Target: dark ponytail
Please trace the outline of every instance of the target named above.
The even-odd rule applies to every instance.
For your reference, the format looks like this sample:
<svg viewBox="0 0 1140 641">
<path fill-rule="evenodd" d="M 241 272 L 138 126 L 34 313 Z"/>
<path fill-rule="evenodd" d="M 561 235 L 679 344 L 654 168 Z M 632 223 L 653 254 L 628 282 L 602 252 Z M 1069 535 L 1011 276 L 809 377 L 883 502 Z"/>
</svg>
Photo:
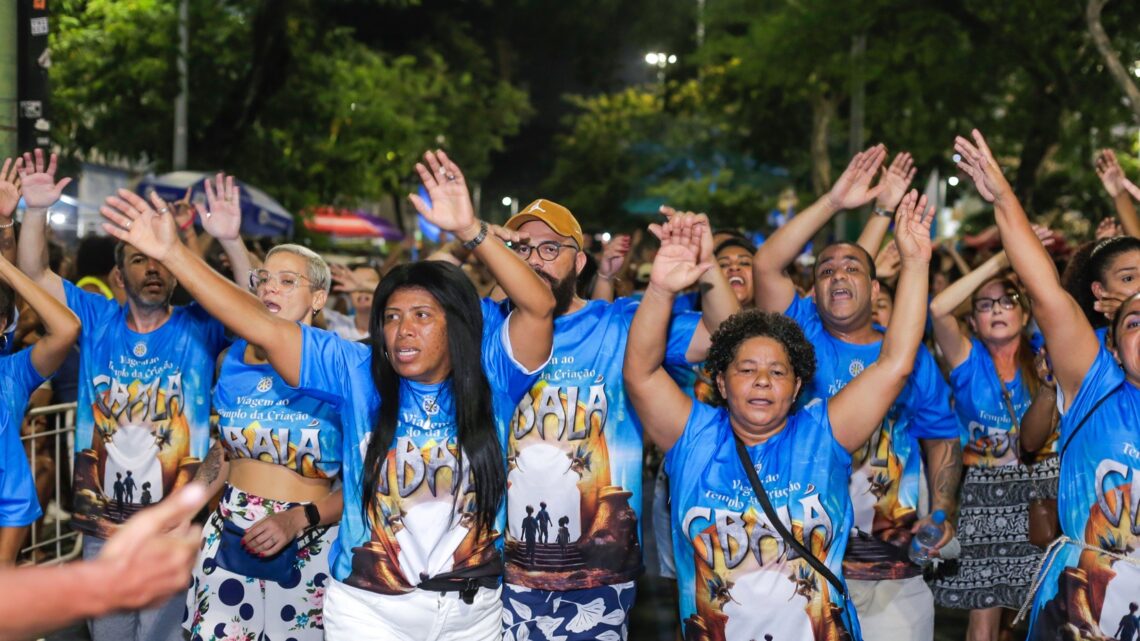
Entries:
<svg viewBox="0 0 1140 641">
<path fill-rule="evenodd" d="M 362 506 L 365 522 L 377 507 L 376 491 L 384 461 L 393 444 L 398 423 L 400 378 L 389 361 L 384 344 L 383 313 L 391 296 L 399 289 L 420 288 L 431 294 L 444 310 L 447 326 L 448 349 L 453 369 L 449 377 L 454 400 L 457 437 L 456 502 L 462 501 L 467 478 L 461 478 L 464 468 L 471 467 L 477 528 L 491 530 L 505 492 L 506 480 L 503 453 L 494 419 L 491 389 L 483 369 L 482 352 L 483 319 L 481 305 L 476 292 L 466 275 L 457 266 L 437 261 L 424 261 L 396 267 L 383 278 L 375 292 L 370 323 L 373 381 L 381 400 L 379 415 L 365 455 L 362 494 Z M 464 466 L 464 453 L 470 459 Z"/>
<path fill-rule="evenodd" d="M 1092 327 L 1097 328 L 1108 325 L 1108 321 L 1103 314 L 1095 310 L 1093 306 L 1097 299 L 1091 289 L 1094 282 L 1104 282 L 1108 267 L 1120 256 L 1131 251 L 1140 251 L 1140 239 L 1128 236 L 1117 236 L 1099 241 L 1088 242 L 1080 247 L 1071 258 L 1062 277 L 1062 283 L 1067 292 L 1077 301 Z"/>
</svg>

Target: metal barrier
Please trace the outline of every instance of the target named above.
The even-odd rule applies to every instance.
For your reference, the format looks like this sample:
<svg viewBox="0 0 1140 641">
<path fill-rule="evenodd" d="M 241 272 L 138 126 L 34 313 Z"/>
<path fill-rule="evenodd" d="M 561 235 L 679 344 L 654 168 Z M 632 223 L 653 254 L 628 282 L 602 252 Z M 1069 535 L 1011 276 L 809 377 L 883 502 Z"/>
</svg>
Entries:
<svg viewBox="0 0 1140 641">
<path fill-rule="evenodd" d="M 62 492 L 64 474 L 70 475 L 73 462 L 76 403 L 66 403 L 36 408 L 28 411 L 26 417 L 37 422 L 42 419 L 44 426 L 33 426 L 32 433 L 20 435 L 29 457 L 29 464 L 35 476 L 38 465 L 38 459 L 46 449 L 53 463 L 53 479 L 52 500 L 43 506 L 44 517 L 30 527 L 30 543 L 20 551 L 19 563 L 42 564 L 60 563 L 79 557 L 82 549 L 82 536 L 70 529 L 70 515 L 63 511 Z"/>
</svg>

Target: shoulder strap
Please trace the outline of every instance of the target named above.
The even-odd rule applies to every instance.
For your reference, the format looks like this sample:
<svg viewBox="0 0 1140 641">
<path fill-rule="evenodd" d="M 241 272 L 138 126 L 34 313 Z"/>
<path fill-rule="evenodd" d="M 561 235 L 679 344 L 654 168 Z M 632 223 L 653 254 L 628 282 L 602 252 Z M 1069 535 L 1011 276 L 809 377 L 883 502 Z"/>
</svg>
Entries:
<svg viewBox="0 0 1140 641">
<path fill-rule="evenodd" d="M 1058 460 L 1062 461 L 1065 452 L 1078 432 L 1086 423 L 1101 405 L 1118 390 L 1121 389 L 1121 384 L 1111 390 L 1103 397 L 1097 401 L 1081 420 L 1069 435 L 1059 453 Z"/>
<path fill-rule="evenodd" d="M 844 600 L 849 599 L 846 588 L 840 579 L 821 561 L 808 550 L 795 538 L 778 517 L 760 480 L 745 446 L 739 437 L 733 433 L 736 449 L 739 459 L 746 472 L 752 488 L 767 518 L 780 535 L 786 544 L 802 557 L 816 572 L 822 576 L 837 590 Z"/>
</svg>

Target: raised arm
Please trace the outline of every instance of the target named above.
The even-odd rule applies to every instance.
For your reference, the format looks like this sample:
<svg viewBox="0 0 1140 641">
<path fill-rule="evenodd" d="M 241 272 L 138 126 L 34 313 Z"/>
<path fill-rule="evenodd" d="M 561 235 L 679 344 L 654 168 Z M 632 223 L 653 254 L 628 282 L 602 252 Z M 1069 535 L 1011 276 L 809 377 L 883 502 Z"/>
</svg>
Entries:
<svg viewBox="0 0 1140 641">
<path fill-rule="evenodd" d="M 968 358 L 971 348 L 971 342 L 956 318 L 955 312 L 962 303 L 969 300 L 974 291 L 987 281 L 1002 274 L 1009 266 L 1008 258 L 1003 250 L 990 258 L 977 268 L 971 271 L 951 284 L 933 299 L 929 307 L 935 340 L 945 357 L 948 365 L 953 369 L 960 365 Z"/>
<path fill-rule="evenodd" d="M 897 154 L 881 180 L 883 189 L 875 199 L 873 214 L 868 219 L 857 241 L 872 257 L 877 257 L 890 226 L 891 219 L 912 181 L 916 172 L 911 154 L 907 152 Z"/>
<path fill-rule="evenodd" d="M 896 212 L 896 236 L 902 264 L 890 325 L 885 335 L 879 357 L 833 397 L 827 407 L 834 434 L 838 442 L 852 452 L 863 445 L 879 425 L 906 382 L 913 369 L 918 347 L 924 331 L 931 245 L 930 232 L 933 210 L 928 212 L 926 198 L 913 190 L 903 198 Z"/>
<path fill-rule="evenodd" d="M 615 283 L 623 269 L 631 247 L 631 236 L 627 234 L 620 234 L 611 238 L 609 242 L 604 243 L 602 256 L 598 263 L 597 273 L 593 290 L 591 294 L 591 300 L 602 300 L 611 302 L 615 299 L 616 291 Z"/>
<path fill-rule="evenodd" d="M 1050 369 L 1046 350 L 1042 349 L 1035 357 L 1035 370 L 1040 384 L 1029 408 L 1020 421 L 1019 444 L 1023 452 L 1036 452 L 1047 442 L 1050 434 L 1055 429 L 1058 416 L 1057 412 L 1055 380 Z"/>
<path fill-rule="evenodd" d="M 886 156 L 885 146 L 877 145 L 855 155 L 845 170 L 828 193 L 774 232 L 770 238 L 757 249 L 753 264 L 756 307 L 764 311 L 783 313 L 791 305 L 796 295 L 794 283 L 785 271 L 817 232 L 825 226 L 838 211 L 863 206 L 878 196 L 885 186 L 870 187 Z"/>
<path fill-rule="evenodd" d="M 698 280 L 701 274 L 712 267 L 712 263 L 699 263 L 701 225 L 681 216 L 651 230 L 663 241 L 653 263 L 649 285 L 636 312 L 630 328 L 623 369 L 625 388 L 648 436 L 663 450 L 668 450 L 680 438 L 694 401 L 682 391 L 663 368 L 669 321 L 675 296 Z"/>
<path fill-rule="evenodd" d="M 26 153 L 16 163 L 26 207 L 17 250 L 17 265 L 28 277 L 57 300 L 66 303 L 66 297 L 61 277 L 50 270 L 47 248 L 46 233 L 48 208 L 59 200 L 63 190 L 72 179 L 64 178 L 57 182 L 55 176 L 57 165 L 57 154 L 51 154 L 49 161 L 45 166 L 43 150 L 36 149 L 33 154 Z"/>
<path fill-rule="evenodd" d="M 1019 276 L 1033 302 L 1034 316 L 1051 349 L 1054 372 L 1065 398 L 1070 401 L 1074 398 L 1085 375 L 1093 364 L 1099 349 L 1098 340 L 1076 301 L 1064 290 L 1052 261 L 1034 231 L 1024 211 L 980 132 L 974 129 L 971 141 L 960 136 L 955 139 L 955 149 L 963 158 L 957 165 L 971 176 L 981 196 L 994 204 L 996 221 L 1009 261 Z"/>
<path fill-rule="evenodd" d="M 258 299 L 209 267 L 201 258 L 179 241 L 177 228 L 168 206 L 156 195 L 151 195 L 151 204 L 132 192 L 120 189 L 119 196 L 111 196 L 100 210 L 107 222 L 102 226 L 110 235 L 133 246 L 144 254 L 163 263 L 175 276 L 183 287 L 214 317 L 234 333 L 264 350 L 271 365 L 289 385 L 298 385 L 300 380 L 302 337 L 299 325 L 271 314 Z"/>
<path fill-rule="evenodd" d="M 543 365 L 550 356 L 553 336 L 553 314 L 555 299 L 550 289 L 533 270 L 503 243 L 490 237 L 489 226 L 476 218 L 465 180 L 460 168 L 442 151 L 430 152 L 424 154 L 425 163 L 417 163 L 416 169 L 431 198 L 431 208 L 417 194 L 409 194 L 410 201 L 422 215 L 445 231 L 452 232 L 463 243 L 477 242 L 473 253 L 487 268 L 509 297 L 514 307 L 509 326 L 512 352 L 517 361 L 529 370 Z"/>
<path fill-rule="evenodd" d="M 6 158 L 0 170 L 0 256 L 13 264 L 17 263 L 16 250 L 15 223 L 14 214 L 20 198 L 20 182 L 18 172 L 20 161 Z"/>
<path fill-rule="evenodd" d="M 44 377 L 51 376 L 65 360 L 80 331 L 80 321 L 68 307 L 38 286 L 34 282 L 7 260 L 0 256 L 0 279 L 10 285 L 15 292 L 28 303 L 38 316 L 44 327 L 45 333 L 32 347 L 31 357 L 32 363 L 38 373 Z"/>
<path fill-rule="evenodd" d="M 1095 161 L 1096 172 L 1109 196 L 1113 201 L 1118 219 L 1126 235 L 1140 238 L 1140 217 L 1137 213 L 1130 191 L 1126 187 L 1127 179 L 1112 149 L 1104 149 L 1098 155 Z"/>
</svg>

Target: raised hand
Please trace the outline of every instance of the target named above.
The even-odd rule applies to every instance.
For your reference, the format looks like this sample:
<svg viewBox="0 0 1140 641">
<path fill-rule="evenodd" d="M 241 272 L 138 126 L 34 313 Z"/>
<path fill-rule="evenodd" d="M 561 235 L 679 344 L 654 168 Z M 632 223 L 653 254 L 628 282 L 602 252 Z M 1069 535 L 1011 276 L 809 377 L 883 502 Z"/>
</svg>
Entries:
<svg viewBox="0 0 1140 641">
<path fill-rule="evenodd" d="M 927 208 L 927 199 L 925 195 L 919 196 L 917 190 L 911 190 L 900 202 L 895 218 L 896 230 L 896 241 L 902 263 L 915 262 L 929 262 L 932 255 L 932 244 L 930 233 L 933 216 L 933 207 Z"/>
<path fill-rule="evenodd" d="M 26 206 L 30 209 L 43 209 L 49 207 L 58 201 L 64 188 L 71 182 L 71 177 L 64 178 L 57 182 L 55 178 L 57 167 L 57 154 L 52 153 L 45 168 L 44 155 L 42 149 L 35 149 L 34 154 L 24 153 L 22 159 L 17 161 L 17 170 L 19 174 L 21 187 Z"/>
<path fill-rule="evenodd" d="M 916 171 L 914 165 L 913 158 L 909 152 L 901 152 L 895 156 L 888 169 L 884 172 L 880 182 L 882 189 L 876 199 L 876 206 L 888 211 L 894 211 L 905 194 L 915 175 Z"/>
<path fill-rule="evenodd" d="M 6 158 L 0 171 L 0 225 L 6 226 L 11 220 L 20 199 L 20 181 L 18 170 L 20 159 L 14 161 L 10 158 Z"/>
<path fill-rule="evenodd" d="M 622 270 L 631 247 L 631 237 L 627 234 L 619 234 L 612 237 L 609 242 L 604 243 L 602 256 L 598 266 L 598 277 L 611 281 Z"/>
<path fill-rule="evenodd" d="M 889 279 L 897 275 L 901 262 L 901 258 L 896 241 L 892 241 L 888 245 L 881 250 L 875 259 L 875 266 L 876 276 L 881 279 Z"/>
<path fill-rule="evenodd" d="M 961 136 L 955 138 L 954 149 L 962 158 L 956 165 L 971 177 L 980 195 L 988 202 L 996 203 L 1012 195 L 1012 189 L 1002 172 L 980 131 L 975 129 L 971 131 L 972 142 Z"/>
<path fill-rule="evenodd" d="M 1124 183 L 1125 175 L 1112 149 L 1103 149 L 1096 158 L 1094 163 L 1096 172 L 1109 196 L 1115 199 L 1124 189 Z"/>
<path fill-rule="evenodd" d="M 235 185 L 234 178 L 218 172 L 213 185 L 207 177 L 204 183 L 207 202 L 205 206 L 200 203 L 195 203 L 204 231 L 220 241 L 240 239 L 241 213 L 240 197 L 241 193 L 240 187 Z"/>
<path fill-rule="evenodd" d="M 1130 180 L 1126 176 L 1122 180 L 1122 185 L 1125 190 L 1127 190 L 1132 197 L 1137 200 L 1140 200 L 1140 187 L 1138 187 Z"/>
<path fill-rule="evenodd" d="M 131 245 L 144 254 L 156 260 L 164 261 L 180 243 L 177 226 L 167 204 L 155 193 L 150 194 L 151 204 L 138 195 L 124 189 L 120 189 L 117 196 L 108 197 L 100 210 L 101 215 L 107 220 L 102 226 L 108 234 L 119 240 Z"/>
<path fill-rule="evenodd" d="M 1114 217 L 1105 217 L 1099 223 L 1095 232 L 1095 240 L 1099 241 L 1121 235 L 1123 235 L 1123 230 L 1118 220 Z"/>
<path fill-rule="evenodd" d="M 670 220 L 677 216 L 682 216 L 687 224 L 700 224 L 704 227 L 701 236 L 701 245 L 699 262 L 715 262 L 713 254 L 714 248 L 711 222 L 706 214 L 689 211 L 680 212 L 670 206 L 662 205 L 659 209 L 660 213 Z"/>
<path fill-rule="evenodd" d="M 530 234 L 517 230 L 511 230 L 499 225 L 490 225 L 488 229 L 489 233 L 497 237 L 505 243 L 511 243 L 515 244 L 526 243 L 530 242 Z"/>
<path fill-rule="evenodd" d="M 435 152 L 429 151 L 424 154 L 425 163 L 416 163 L 416 170 L 431 199 L 431 208 L 416 194 L 409 194 L 409 198 L 417 211 L 429 221 L 445 231 L 457 233 L 472 229 L 477 223 L 468 188 L 461 170 L 441 149 Z"/>
<path fill-rule="evenodd" d="M 712 262 L 697 262 L 700 252 L 702 228 L 706 224 L 679 217 L 659 226 L 652 226 L 651 230 L 661 239 L 661 246 L 655 257 L 650 274 L 650 285 L 675 294 L 691 286 L 712 266 Z"/>
<path fill-rule="evenodd" d="M 828 194 L 828 198 L 833 208 L 839 210 L 860 207 L 872 201 L 883 191 L 886 185 L 882 183 L 874 187 L 870 186 L 886 157 L 885 145 L 879 144 L 855 155 L 843 173 L 834 184 Z"/>
</svg>

